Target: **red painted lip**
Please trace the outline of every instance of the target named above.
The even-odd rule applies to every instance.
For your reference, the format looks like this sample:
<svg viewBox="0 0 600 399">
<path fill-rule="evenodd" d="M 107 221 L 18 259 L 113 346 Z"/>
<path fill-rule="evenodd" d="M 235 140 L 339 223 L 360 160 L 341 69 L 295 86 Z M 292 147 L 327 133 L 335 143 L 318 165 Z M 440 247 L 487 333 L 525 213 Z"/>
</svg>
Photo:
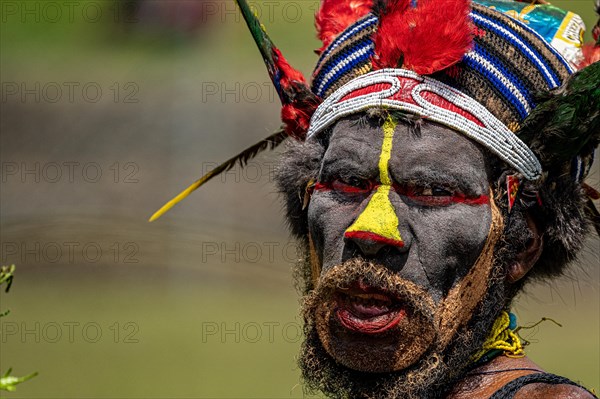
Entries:
<svg viewBox="0 0 600 399">
<path fill-rule="evenodd" d="M 380 334 L 390 330 L 399 324 L 402 319 L 406 317 L 406 310 L 395 297 L 383 291 L 372 288 L 362 284 L 358 284 L 350 289 L 339 291 L 338 298 L 338 306 L 335 312 L 338 319 L 342 326 L 349 330 L 360 333 L 369 335 Z"/>
</svg>

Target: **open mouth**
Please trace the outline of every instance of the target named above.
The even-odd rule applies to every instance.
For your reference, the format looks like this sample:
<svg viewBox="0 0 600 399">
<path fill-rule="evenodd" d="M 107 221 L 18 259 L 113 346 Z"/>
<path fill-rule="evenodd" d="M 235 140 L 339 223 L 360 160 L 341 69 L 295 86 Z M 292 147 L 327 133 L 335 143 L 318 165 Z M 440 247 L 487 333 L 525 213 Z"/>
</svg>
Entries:
<svg viewBox="0 0 600 399">
<path fill-rule="evenodd" d="M 348 289 L 338 291 L 337 296 L 337 307 L 335 312 L 339 321 L 346 329 L 364 334 L 379 334 L 388 331 L 398 325 L 400 321 L 406 317 L 406 310 L 399 299 L 388 293 L 359 283 Z"/>
<path fill-rule="evenodd" d="M 372 373 L 384 373 L 406 369 L 417 362 L 432 346 L 436 337 L 435 314 L 435 303 L 425 290 L 408 280 L 404 279 L 382 267 L 358 259 L 336 266 L 324 274 L 323 278 L 314 291 L 309 294 L 305 303 L 304 315 L 311 325 L 325 351 L 338 363 L 353 370 Z"/>
</svg>

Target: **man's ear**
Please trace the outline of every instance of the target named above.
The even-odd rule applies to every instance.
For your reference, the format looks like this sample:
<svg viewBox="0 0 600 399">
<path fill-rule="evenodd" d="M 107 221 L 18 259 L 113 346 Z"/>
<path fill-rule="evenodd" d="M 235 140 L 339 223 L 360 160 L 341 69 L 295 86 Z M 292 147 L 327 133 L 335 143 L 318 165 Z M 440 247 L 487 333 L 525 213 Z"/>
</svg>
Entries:
<svg viewBox="0 0 600 399">
<path fill-rule="evenodd" d="M 515 283 L 526 275 L 538 260 L 541 255 L 543 248 L 543 238 L 537 225 L 531 216 L 527 213 L 526 218 L 527 224 L 532 234 L 532 238 L 526 243 L 526 248 L 517 255 L 513 263 L 509 266 L 506 278 L 509 283 Z"/>
</svg>

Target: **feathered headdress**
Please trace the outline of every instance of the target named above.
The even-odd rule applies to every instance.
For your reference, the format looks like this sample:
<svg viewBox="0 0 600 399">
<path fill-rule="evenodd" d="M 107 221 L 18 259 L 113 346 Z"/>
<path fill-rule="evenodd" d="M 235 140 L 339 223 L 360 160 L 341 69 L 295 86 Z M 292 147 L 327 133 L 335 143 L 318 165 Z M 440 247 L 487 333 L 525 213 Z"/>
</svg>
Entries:
<svg viewBox="0 0 600 399">
<path fill-rule="evenodd" d="M 598 114 L 594 99 L 585 104 L 582 97 L 597 98 L 598 64 L 590 66 L 567 82 L 582 58 L 580 45 L 550 44 L 557 37 L 543 37 L 536 30 L 535 14 L 548 11 L 541 6 L 525 16 L 532 19 L 524 23 L 510 16 L 520 3 L 501 0 L 385 0 L 323 0 L 315 18 L 317 34 L 323 45 L 317 51 L 319 58 L 309 87 L 301 73 L 291 67 L 271 41 L 245 0 L 236 0 L 264 60 L 282 104 L 282 129 L 227 161 L 200 179 L 153 215 L 153 221 L 207 181 L 238 163 L 242 167 L 261 150 L 275 147 L 288 137 L 303 141 L 318 135 L 342 116 L 382 106 L 399 109 L 451 127 L 483 145 L 518 171 L 527 179 L 537 179 L 554 162 L 571 160 L 581 167 L 590 164 L 591 150 L 599 143 Z M 567 24 L 572 31 L 580 29 L 580 18 L 573 13 L 556 13 L 553 8 L 552 20 L 556 27 L 552 34 L 558 36 L 560 24 Z M 545 130 L 562 132 L 566 138 L 548 143 L 529 132 Z M 568 123 L 577 123 L 578 132 L 568 132 Z M 540 93 L 558 93 L 539 97 Z"/>
</svg>

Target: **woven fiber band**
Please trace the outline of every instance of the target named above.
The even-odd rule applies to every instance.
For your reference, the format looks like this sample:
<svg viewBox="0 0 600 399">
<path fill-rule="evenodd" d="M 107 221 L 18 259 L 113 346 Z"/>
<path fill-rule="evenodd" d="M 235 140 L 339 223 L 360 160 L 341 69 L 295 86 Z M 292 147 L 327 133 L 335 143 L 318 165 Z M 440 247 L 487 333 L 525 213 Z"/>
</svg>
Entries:
<svg viewBox="0 0 600 399">
<path fill-rule="evenodd" d="M 534 180 L 541 176 L 541 165 L 534 153 L 512 132 L 483 106 L 473 99 L 448 85 L 409 70 L 399 69 L 382 69 L 358 77 L 345 84 L 325 99 L 312 116 L 307 138 L 313 137 L 324 130 L 343 117 L 376 107 L 395 109 L 418 115 L 428 120 L 442 124 L 460 132 L 484 146 L 523 175 L 527 180 Z"/>
</svg>

